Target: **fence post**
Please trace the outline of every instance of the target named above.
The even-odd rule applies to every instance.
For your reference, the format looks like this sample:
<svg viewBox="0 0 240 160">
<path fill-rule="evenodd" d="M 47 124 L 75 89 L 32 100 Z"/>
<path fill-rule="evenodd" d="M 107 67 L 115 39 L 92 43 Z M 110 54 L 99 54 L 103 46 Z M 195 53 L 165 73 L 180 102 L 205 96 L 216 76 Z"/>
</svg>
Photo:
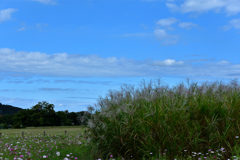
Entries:
<svg viewBox="0 0 240 160">
<path fill-rule="evenodd" d="M 44 132 L 44 137 L 45 135 L 45 130 Z"/>
<path fill-rule="evenodd" d="M 24 138 L 24 132 L 22 132 L 22 138 Z"/>
<path fill-rule="evenodd" d="M 66 132 L 67 132 L 65 129 L 65 135 L 66 137 Z"/>
</svg>

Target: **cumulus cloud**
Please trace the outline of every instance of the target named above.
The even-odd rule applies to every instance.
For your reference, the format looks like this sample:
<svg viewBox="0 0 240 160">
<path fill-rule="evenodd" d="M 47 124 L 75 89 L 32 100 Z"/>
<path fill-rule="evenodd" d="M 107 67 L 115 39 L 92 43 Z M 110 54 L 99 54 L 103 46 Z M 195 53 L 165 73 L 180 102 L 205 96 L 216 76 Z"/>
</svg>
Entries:
<svg viewBox="0 0 240 160">
<path fill-rule="evenodd" d="M 178 41 L 178 36 L 174 35 L 169 35 L 165 30 L 161 29 L 156 29 L 155 31 L 154 29 L 154 34 L 157 38 L 159 40 L 162 42 L 161 45 L 173 45 L 177 43 Z"/>
<path fill-rule="evenodd" d="M 54 1 L 52 0 L 33 0 L 31 1 L 35 1 L 46 4 L 54 5 L 58 4 Z"/>
<path fill-rule="evenodd" d="M 191 22 L 182 22 L 184 23 L 179 23 L 179 27 L 187 29 L 191 29 L 193 27 L 198 27 L 198 25 Z"/>
<path fill-rule="evenodd" d="M 156 24 L 159 26 L 160 26 L 160 29 L 155 29 L 154 31 L 154 35 L 156 36 L 158 40 L 162 41 L 161 45 L 173 45 L 177 43 L 179 39 L 180 38 L 176 35 L 171 35 L 166 32 L 166 30 L 173 30 L 172 26 L 173 24 L 178 22 L 179 20 L 173 17 L 169 17 L 171 18 L 163 19 L 158 20 Z M 193 27 L 197 27 L 198 25 L 191 22 L 181 22 L 183 23 L 179 23 L 179 25 L 181 28 L 190 29 Z M 161 29 L 161 28 L 165 28 L 163 29 Z"/>
<path fill-rule="evenodd" d="M 16 11 L 18 10 L 11 8 L 7 8 L 9 9 L 0 10 L 0 22 L 1 22 L 11 19 L 11 14 Z"/>
<path fill-rule="evenodd" d="M 218 12 L 219 12 L 222 10 L 228 14 L 226 15 L 231 15 L 236 14 L 240 12 L 240 1 L 238 0 L 184 0 L 184 1 L 179 7 L 177 4 L 168 2 L 167 1 L 166 6 L 170 9 L 174 11 L 179 11 L 183 13 L 194 12 L 200 12 L 198 13 L 206 12 L 212 10 Z"/>
</svg>

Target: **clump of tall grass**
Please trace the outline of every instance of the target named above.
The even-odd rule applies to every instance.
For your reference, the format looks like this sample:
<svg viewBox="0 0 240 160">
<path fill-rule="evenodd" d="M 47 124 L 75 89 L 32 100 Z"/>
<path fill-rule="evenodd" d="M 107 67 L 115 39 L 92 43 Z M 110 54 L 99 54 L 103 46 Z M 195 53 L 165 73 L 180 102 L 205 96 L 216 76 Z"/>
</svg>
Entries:
<svg viewBox="0 0 240 160">
<path fill-rule="evenodd" d="M 96 111 L 88 122 L 91 151 L 95 159 L 101 158 L 108 159 L 112 155 L 126 159 L 132 159 L 139 160 L 144 158 L 148 159 L 154 157 L 159 159 L 163 158 L 163 152 L 166 151 L 165 159 L 187 159 L 187 157 L 198 158 L 203 157 L 212 159 L 216 158 L 221 159 L 227 159 L 232 157 L 233 155 L 240 154 L 238 139 L 236 139 L 240 132 L 239 126 L 240 112 L 240 88 L 235 80 L 231 81 L 231 85 L 223 85 L 221 82 L 217 87 L 217 82 L 207 86 L 207 81 L 204 85 L 198 86 L 196 82 L 189 85 L 189 78 L 188 83 L 189 89 L 183 83 L 171 89 L 167 86 L 160 86 L 160 79 L 158 79 L 158 84 L 154 89 L 152 86 L 152 79 L 147 86 L 144 81 L 142 90 L 134 90 L 134 86 L 129 87 L 125 85 L 125 88 L 121 87 L 121 92 L 109 90 L 109 95 L 104 100 L 101 96 L 98 102 L 98 106 L 95 104 Z M 223 153 L 219 154 L 214 154 L 209 151 L 222 150 L 224 149 Z M 192 155 L 192 153 L 198 153 L 201 152 L 201 155 Z M 91 111 L 95 109 L 91 106 L 89 108 Z"/>
</svg>

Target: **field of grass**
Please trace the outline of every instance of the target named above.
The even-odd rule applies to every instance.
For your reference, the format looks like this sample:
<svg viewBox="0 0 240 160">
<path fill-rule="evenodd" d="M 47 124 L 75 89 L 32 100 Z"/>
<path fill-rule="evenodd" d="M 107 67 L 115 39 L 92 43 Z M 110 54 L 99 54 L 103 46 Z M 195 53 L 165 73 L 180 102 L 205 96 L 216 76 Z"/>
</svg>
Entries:
<svg viewBox="0 0 240 160">
<path fill-rule="evenodd" d="M 89 148 L 85 145 L 87 140 L 84 136 L 85 135 L 85 131 L 84 127 L 80 126 L 57 126 L 55 127 L 35 127 L 37 128 L 32 127 L 21 129 L 0 129 L 1 134 L 0 143 L 0 159 L 9 160 L 17 159 L 28 160 L 46 159 L 53 160 L 65 160 L 70 159 L 89 160 L 93 159 L 89 153 Z M 45 136 L 43 135 L 45 130 Z M 66 135 L 64 134 L 67 130 Z"/>
</svg>

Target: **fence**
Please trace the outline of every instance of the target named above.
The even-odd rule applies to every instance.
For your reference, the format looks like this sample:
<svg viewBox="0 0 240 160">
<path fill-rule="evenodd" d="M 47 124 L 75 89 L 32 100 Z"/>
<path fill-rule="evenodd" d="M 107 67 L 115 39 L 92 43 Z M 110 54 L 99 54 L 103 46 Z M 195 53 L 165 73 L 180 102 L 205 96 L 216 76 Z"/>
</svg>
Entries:
<svg viewBox="0 0 240 160">
<path fill-rule="evenodd" d="M 24 132 L 22 132 L 22 136 L 24 139 Z M 45 137 L 46 133 L 45 130 L 43 134 Z M 67 133 L 67 132 L 65 129 L 65 137 Z M 2 134 L 0 131 L 0 139 Z M 85 131 L 85 136 L 86 134 L 86 129 Z"/>
</svg>

